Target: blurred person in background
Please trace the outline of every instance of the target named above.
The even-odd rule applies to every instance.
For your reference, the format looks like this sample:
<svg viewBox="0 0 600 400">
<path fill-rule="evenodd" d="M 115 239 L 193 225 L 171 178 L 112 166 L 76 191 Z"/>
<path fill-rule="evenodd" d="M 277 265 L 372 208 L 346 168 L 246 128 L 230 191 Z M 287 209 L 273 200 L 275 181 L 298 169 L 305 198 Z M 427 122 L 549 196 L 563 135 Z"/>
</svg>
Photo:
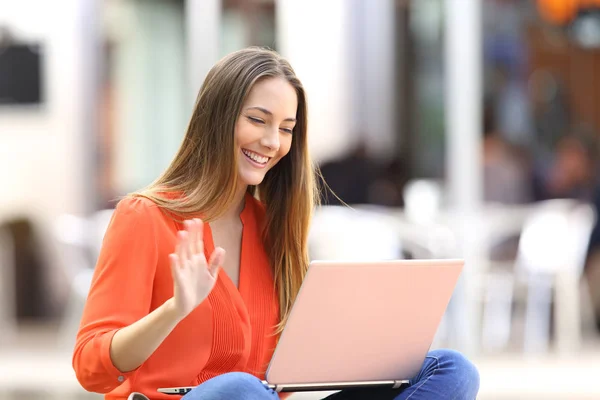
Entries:
<svg viewBox="0 0 600 400">
<path fill-rule="evenodd" d="M 403 159 L 399 156 L 395 156 L 390 160 L 384 163 L 381 167 L 381 173 L 373 180 L 369 186 L 369 203 L 386 207 L 400 208 L 405 206 L 404 195 L 403 191 L 409 179 L 407 173 L 408 169 Z"/>
<path fill-rule="evenodd" d="M 329 195 L 327 190 L 323 192 L 323 203 L 329 205 L 339 205 L 344 204 L 352 205 L 371 204 L 389 207 L 404 207 L 402 191 L 407 180 L 407 168 L 400 157 L 395 157 L 391 160 L 381 163 L 369 156 L 366 142 L 360 141 L 349 154 L 339 159 L 324 163 L 320 168 L 322 176 L 328 187 L 334 195 Z"/>
<path fill-rule="evenodd" d="M 493 108 L 491 102 L 484 103 L 483 139 L 482 148 L 484 199 L 487 202 L 507 204 L 522 204 L 531 201 L 529 170 L 528 166 L 514 146 L 505 139 L 496 127 Z"/>
<path fill-rule="evenodd" d="M 324 194 L 323 203 L 330 205 L 339 205 L 343 203 L 340 200 L 347 204 L 364 204 L 368 203 L 368 190 L 369 186 L 376 176 L 376 172 L 372 160 L 368 157 L 366 144 L 361 142 L 348 154 L 341 158 L 324 163 L 320 168 L 321 173 L 323 178 L 335 196 L 329 196 L 325 190 Z"/>
<path fill-rule="evenodd" d="M 279 395 L 261 382 L 308 266 L 307 238 L 311 214 L 318 195 L 307 145 L 307 109 L 304 89 L 288 62 L 272 51 L 251 47 L 226 56 L 211 69 L 202 86 L 183 143 L 169 168 L 150 187 L 126 197 L 119 203 L 106 234 L 82 318 L 72 361 L 78 380 L 87 390 L 106 394 L 105 399 L 124 400 L 134 391 L 138 397 L 156 399 L 180 398 L 156 392 L 158 387 L 191 386 L 197 387 L 182 398 L 189 400 L 279 399 Z M 438 349 L 429 353 L 421 370 L 404 389 L 345 391 L 332 395 L 334 399 L 475 399 L 480 381 L 475 367 L 458 352 Z"/>
<path fill-rule="evenodd" d="M 598 186 L 598 181 L 596 153 L 596 143 L 589 137 L 573 133 L 562 137 L 557 141 L 553 157 L 549 167 L 544 170 L 538 170 L 534 180 L 535 200 L 542 200 L 560 198 L 568 198 L 591 202 L 595 191 Z"/>
</svg>

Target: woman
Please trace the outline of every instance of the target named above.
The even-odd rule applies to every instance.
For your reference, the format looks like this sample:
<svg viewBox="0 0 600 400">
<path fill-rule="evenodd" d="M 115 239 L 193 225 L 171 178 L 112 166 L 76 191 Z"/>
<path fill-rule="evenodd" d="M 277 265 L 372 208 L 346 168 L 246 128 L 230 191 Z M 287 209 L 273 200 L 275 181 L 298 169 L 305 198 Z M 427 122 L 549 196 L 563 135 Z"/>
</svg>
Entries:
<svg viewBox="0 0 600 400">
<path fill-rule="evenodd" d="M 152 399 L 174 399 L 157 392 L 159 387 L 198 386 L 183 399 L 277 399 L 278 395 L 264 387 L 261 382 L 275 346 L 277 336 L 284 326 L 308 265 L 307 240 L 310 217 L 316 201 L 315 177 L 308 153 L 306 100 L 303 88 L 289 64 L 276 53 L 265 49 L 249 48 L 229 55 L 216 64 L 209 73 L 200 91 L 186 135 L 174 161 L 157 181 L 144 190 L 127 197 L 119 203 L 106 234 L 85 308 L 72 362 L 79 381 L 89 391 L 106 393 L 105 399 L 125 400 L 131 392 L 140 392 Z M 381 398 L 441 398 L 437 394 L 444 393 L 454 398 L 473 399 L 477 391 L 478 377 L 475 368 L 458 353 L 442 351 L 430 355 L 421 373 L 403 393 L 384 392 Z"/>
</svg>

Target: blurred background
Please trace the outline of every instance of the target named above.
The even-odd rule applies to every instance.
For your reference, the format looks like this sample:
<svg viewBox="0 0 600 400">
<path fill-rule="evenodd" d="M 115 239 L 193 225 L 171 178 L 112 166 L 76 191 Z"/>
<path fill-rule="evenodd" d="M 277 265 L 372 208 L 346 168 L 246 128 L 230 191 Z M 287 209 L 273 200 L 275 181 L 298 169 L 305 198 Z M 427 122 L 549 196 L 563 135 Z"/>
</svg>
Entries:
<svg viewBox="0 0 600 400">
<path fill-rule="evenodd" d="M 102 398 L 79 389 L 70 365 L 71 352 L 94 265 L 116 198 L 150 183 L 171 161 L 183 136 L 197 91 L 210 67 L 226 53 L 251 45 L 271 46 L 290 60 L 308 92 L 311 151 L 335 197 L 325 192 L 311 231 L 311 258 L 466 258 L 467 265 L 432 346 L 455 348 L 468 354 L 481 370 L 481 399 L 600 399 L 600 228 L 596 222 L 600 204 L 599 148 L 600 115 L 600 0 L 60 0 L 0 0 L 0 399 Z M 339 199 L 353 207 L 341 207 Z"/>
</svg>

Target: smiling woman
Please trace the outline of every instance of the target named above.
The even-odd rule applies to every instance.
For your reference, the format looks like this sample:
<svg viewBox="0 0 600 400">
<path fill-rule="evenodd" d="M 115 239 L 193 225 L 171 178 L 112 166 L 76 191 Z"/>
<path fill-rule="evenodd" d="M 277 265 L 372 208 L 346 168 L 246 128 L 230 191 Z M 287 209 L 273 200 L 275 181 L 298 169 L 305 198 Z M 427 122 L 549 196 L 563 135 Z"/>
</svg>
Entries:
<svg viewBox="0 0 600 400">
<path fill-rule="evenodd" d="M 106 394 L 105 399 L 124 400 L 132 394 L 157 400 L 179 398 L 164 392 L 194 386 L 184 400 L 255 400 L 280 399 L 278 395 L 261 382 L 308 267 L 307 245 L 309 224 L 317 196 L 315 174 L 308 152 L 305 90 L 287 61 L 271 50 L 251 48 L 229 54 L 211 69 L 201 89 L 183 142 L 171 165 L 152 185 L 121 200 L 107 230 L 82 318 L 72 361 L 78 379 L 87 390 Z M 362 394 L 363 398 L 439 398 L 442 391 L 455 398 L 474 398 L 478 383 L 476 371 L 463 357 L 451 352 L 435 352 L 406 391 Z"/>
<path fill-rule="evenodd" d="M 78 379 L 87 390 L 106 393 L 106 399 L 126 399 L 131 392 L 141 392 L 154 399 L 173 398 L 156 390 L 161 387 L 198 385 L 226 372 L 243 371 L 263 378 L 279 333 L 284 325 L 308 265 L 307 241 L 309 222 L 317 197 L 314 171 L 307 147 L 305 91 L 288 62 L 272 51 L 259 48 L 249 48 L 231 54 L 220 61 L 209 72 L 201 89 L 184 139 L 171 165 L 152 185 L 129 196 L 119 203 L 105 237 L 78 335 L 73 360 Z"/>
</svg>

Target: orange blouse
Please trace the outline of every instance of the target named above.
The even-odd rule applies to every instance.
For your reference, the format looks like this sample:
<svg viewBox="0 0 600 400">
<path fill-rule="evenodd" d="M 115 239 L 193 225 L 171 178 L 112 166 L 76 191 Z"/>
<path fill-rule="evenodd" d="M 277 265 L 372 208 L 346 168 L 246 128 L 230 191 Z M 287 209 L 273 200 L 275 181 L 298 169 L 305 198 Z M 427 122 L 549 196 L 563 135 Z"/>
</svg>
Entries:
<svg viewBox="0 0 600 400">
<path fill-rule="evenodd" d="M 141 392 L 153 400 L 172 400 L 180 397 L 158 393 L 159 387 L 195 386 L 220 374 L 235 371 L 249 372 L 262 380 L 276 344 L 275 326 L 280 319 L 271 266 L 261 240 L 261 225 L 264 220 L 264 206 L 248 193 L 241 217 L 243 228 L 241 249 L 239 290 L 223 270 L 219 273 L 217 283 L 208 298 L 183 320 L 176 327 L 146 362 L 134 371 L 122 373 L 113 365 L 109 353 L 111 339 L 118 330 L 139 320 L 173 296 L 173 286 L 168 257 L 175 247 L 177 231 L 183 229 L 181 224 L 175 221 L 150 200 L 141 198 L 128 198 L 121 201 L 116 209 L 104 239 L 77 337 L 73 358 L 73 366 L 80 384 L 87 390 L 106 394 L 104 399 L 125 400 L 132 391 Z M 209 224 L 204 224 L 205 252 L 210 255 L 215 248 Z"/>
</svg>

